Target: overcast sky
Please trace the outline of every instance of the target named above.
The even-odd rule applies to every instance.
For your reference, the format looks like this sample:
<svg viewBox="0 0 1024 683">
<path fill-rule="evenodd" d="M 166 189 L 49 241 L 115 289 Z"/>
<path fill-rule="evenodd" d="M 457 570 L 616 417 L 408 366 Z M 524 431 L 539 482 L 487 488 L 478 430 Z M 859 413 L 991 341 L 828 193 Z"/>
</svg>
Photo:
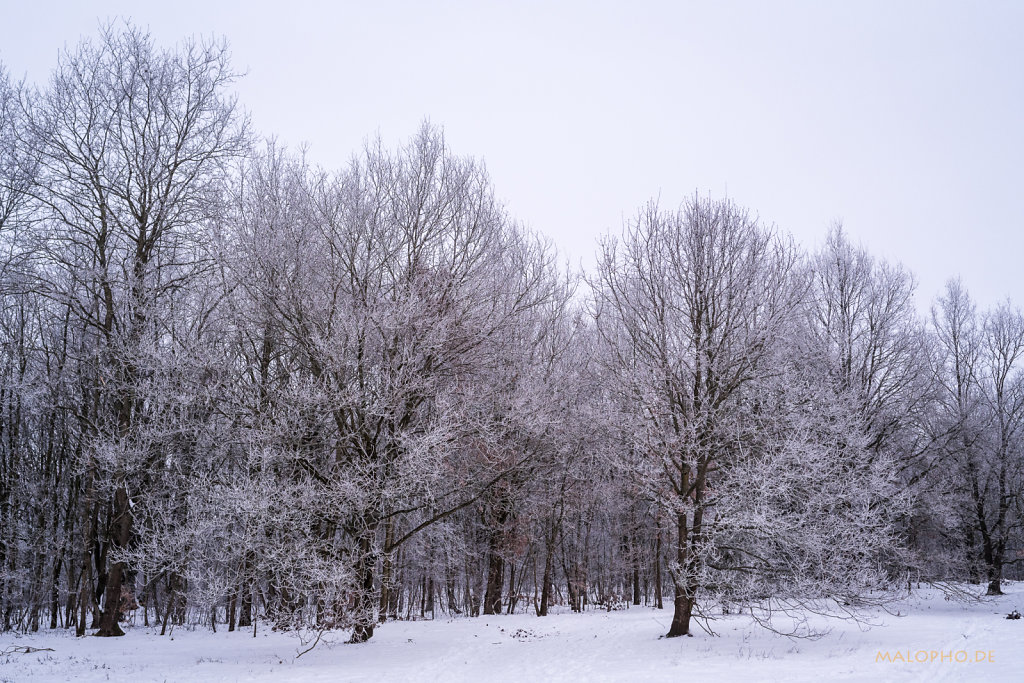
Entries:
<svg viewBox="0 0 1024 683">
<path fill-rule="evenodd" d="M 983 306 L 1009 296 L 1024 305 L 1024 38 L 1024 2 L 618 2 L 260 2 L 172 1 L 157 3 L 0 0 L 0 59 L 14 76 L 42 82 L 62 49 L 95 32 L 99 20 L 128 16 L 167 46 L 193 33 L 227 37 L 236 66 L 248 74 L 237 87 L 257 129 L 291 146 L 309 142 L 313 159 L 330 167 L 342 166 L 367 137 L 379 133 L 390 146 L 410 137 L 424 117 L 443 126 L 455 152 L 485 158 L 498 194 L 517 218 L 551 237 L 570 261 L 591 267 L 598 234 L 621 229 L 622 221 L 653 195 L 672 208 L 693 192 L 730 197 L 814 249 L 834 220 L 878 256 L 903 263 L 918 276 L 921 309 L 957 273 Z"/>
</svg>

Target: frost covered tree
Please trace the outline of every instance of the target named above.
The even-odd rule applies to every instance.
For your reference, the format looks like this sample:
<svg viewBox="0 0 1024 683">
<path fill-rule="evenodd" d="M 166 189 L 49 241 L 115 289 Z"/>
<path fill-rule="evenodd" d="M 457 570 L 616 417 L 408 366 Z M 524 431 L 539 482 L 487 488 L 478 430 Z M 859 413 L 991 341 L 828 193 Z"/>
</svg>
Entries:
<svg viewBox="0 0 1024 683">
<path fill-rule="evenodd" d="M 514 225 L 494 198 L 485 172 L 475 161 L 452 155 L 438 131 L 426 125 L 408 145 L 393 153 L 374 143 L 346 169 L 338 174 L 316 173 L 290 187 L 292 213 L 276 216 L 266 231 L 247 229 L 242 247 L 255 269 L 245 286 L 271 323 L 281 345 L 291 349 L 295 370 L 290 380 L 300 382 L 308 395 L 306 438 L 319 446 L 301 465 L 320 484 L 340 487 L 349 507 L 324 523 L 347 538 L 346 554 L 356 583 L 353 589 L 354 641 L 371 638 L 379 607 L 393 582 L 394 553 L 417 533 L 472 503 L 516 468 L 516 456 L 503 456 L 497 429 L 508 416 L 480 414 L 493 388 L 488 382 L 518 325 L 529 322 L 528 313 L 554 297 L 553 267 L 543 245 Z M 275 210 L 271 193 L 265 207 Z"/>
<path fill-rule="evenodd" d="M 807 329 L 825 352 L 822 359 L 835 386 L 855 402 L 869 449 L 867 457 L 889 460 L 912 495 L 912 506 L 902 524 L 906 542 L 919 551 L 914 557 L 907 556 L 907 565 L 920 577 L 941 578 L 948 564 L 943 543 L 935 540 L 946 533 L 946 523 L 951 507 L 949 497 L 943 492 L 948 482 L 938 466 L 940 436 L 931 428 L 930 419 L 936 400 L 936 389 L 931 368 L 931 347 L 913 301 L 916 285 L 912 274 L 901 266 L 889 264 L 852 244 L 840 225 L 830 227 L 823 245 L 811 258 L 808 267 L 811 285 L 807 311 Z"/>
<path fill-rule="evenodd" d="M 963 553 L 963 571 L 973 578 L 986 576 L 989 594 L 1000 594 L 1003 567 L 1018 560 L 1005 555 L 1021 529 L 1020 504 L 1022 492 L 1021 435 L 1024 406 L 1021 365 L 1024 348 L 1024 317 L 1006 302 L 980 317 L 969 295 L 959 280 L 951 280 L 932 311 L 933 335 L 938 352 L 935 357 L 935 374 L 940 391 L 932 424 L 945 471 L 954 474 L 948 478 L 947 494 L 955 507 L 958 534 L 949 541 Z"/>
<path fill-rule="evenodd" d="M 824 245 L 811 261 L 810 329 L 827 350 L 833 374 L 840 388 L 856 397 L 865 421 L 865 434 L 873 451 L 880 452 L 897 448 L 913 452 L 913 445 L 902 444 L 900 439 L 907 439 L 910 426 L 929 398 L 927 359 L 923 329 L 915 311 L 913 298 L 915 285 L 912 275 L 903 268 L 876 259 L 865 250 L 852 245 L 839 225 L 829 231 Z"/>
<path fill-rule="evenodd" d="M 82 579 L 80 633 L 90 601 L 92 565 L 96 566 L 103 595 L 99 635 L 123 635 L 117 622 L 124 583 L 131 570 L 117 559 L 107 568 L 93 554 L 96 547 L 125 550 L 132 537 L 132 497 L 145 487 L 153 455 L 140 431 L 154 406 L 146 392 L 164 388 L 150 385 L 166 355 L 176 353 L 174 332 L 184 311 L 175 308 L 195 277 L 209 265 L 200 250 L 201 223 L 217 213 L 229 160 L 246 152 L 247 129 L 226 89 L 234 78 L 224 45 L 188 42 L 173 52 L 155 48 L 149 36 L 134 28 L 108 26 L 96 41 L 86 41 L 62 54 L 48 87 L 27 95 L 28 123 L 22 135 L 39 172 L 31 194 L 40 207 L 33 243 L 39 254 L 38 289 L 74 319 L 75 347 L 72 352 L 79 376 L 80 395 L 76 396 L 82 475 L 80 558 Z"/>
<path fill-rule="evenodd" d="M 607 241 L 601 255 L 595 289 L 595 316 L 610 354 L 631 447 L 627 451 L 625 469 L 639 475 L 675 524 L 674 560 L 671 570 L 675 591 L 675 609 L 669 637 L 689 634 L 699 594 L 718 582 L 711 577 L 722 571 L 748 571 L 755 579 L 746 592 L 734 583 L 733 601 L 773 598 L 773 592 L 754 586 L 787 572 L 793 582 L 818 581 L 816 595 L 851 588 L 825 580 L 809 555 L 827 553 L 827 533 L 863 534 L 866 541 L 877 528 L 861 526 L 870 513 L 864 505 L 885 498 L 886 484 L 881 472 L 874 473 L 872 484 L 862 495 L 856 513 L 827 525 L 808 526 L 793 518 L 805 507 L 820 511 L 855 503 L 849 499 L 803 498 L 819 486 L 818 476 L 837 473 L 835 438 L 797 420 L 796 406 L 810 413 L 810 399 L 793 399 L 786 381 L 777 395 L 767 390 L 771 383 L 788 374 L 782 350 L 790 341 L 807 286 L 799 278 L 795 248 L 730 202 L 693 198 L 673 213 L 648 204 L 626 228 L 621 242 Z M 778 466 L 806 483 L 800 488 L 775 476 L 763 484 L 781 487 L 765 497 L 765 515 L 756 516 L 743 499 L 766 472 L 771 471 Z M 854 563 L 843 563 L 835 574 L 844 578 L 877 558 L 868 551 Z M 842 437 L 851 441 L 847 462 L 855 462 L 864 442 L 845 432 Z M 770 425 L 763 415 L 773 415 L 779 422 Z M 781 583 L 767 581 L 777 591 Z"/>
<path fill-rule="evenodd" d="M 28 244 L 25 240 L 33 169 L 17 137 L 24 127 L 24 118 L 19 99 L 19 87 L 11 82 L 5 68 L 0 63 L 0 364 L 0 528 L 0 631 L 27 623 L 37 628 L 41 597 L 38 572 L 45 559 L 31 540 L 47 534 L 57 515 L 47 513 L 40 494 L 49 488 L 44 468 L 35 467 L 32 456 L 34 431 L 44 427 L 37 385 L 46 384 L 38 374 L 38 340 L 40 312 L 31 290 Z"/>
<path fill-rule="evenodd" d="M 1022 561 L 1020 557 L 1007 557 L 1008 549 L 1021 539 L 1020 532 L 1024 525 L 1021 512 L 1024 499 L 1024 442 L 1024 315 L 1007 301 L 988 312 L 984 320 L 981 359 L 982 394 L 989 420 L 985 445 L 985 456 L 979 468 L 969 470 L 977 530 L 980 534 L 989 595 L 1002 594 L 1003 566 Z"/>
</svg>

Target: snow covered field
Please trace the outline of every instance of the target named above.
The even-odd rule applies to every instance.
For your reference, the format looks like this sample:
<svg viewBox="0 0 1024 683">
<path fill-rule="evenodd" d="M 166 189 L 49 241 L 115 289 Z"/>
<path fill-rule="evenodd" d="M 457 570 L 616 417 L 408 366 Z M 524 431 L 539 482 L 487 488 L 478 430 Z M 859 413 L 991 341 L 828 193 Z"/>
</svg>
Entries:
<svg viewBox="0 0 1024 683">
<path fill-rule="evenodd" d="M 766 631 L 740 616 L 725 616 L 715 622 L 716 638 L 702 633 L 692 638 L 658 639 L 666 630 L 672 613 L 643 607 L 614 612 L 560 613 L 543 619 L 522 615 L 384 624 L 368 644 L 344 645 L 344 634 L 327 635 L 313 651 L 296 658 L 307 647 L 297 637 L 263 630 L 231 633 L 180 629 L 163 638 L 148 630 L 134 628 L 125 638 L 76 638 L 63 632 L 18 637 L 11 634 L 0 635 L 0 652 L 20 645 L 54 650 L 0 656 L 0 681 L 470 681 L 514 681 L 851 680 L 957 680 L 1024 681 L 1024 622 L 1004 619 L 1009 611 L 1024 608 L 1024 584 L 1008 584 L 1006 597 L 969 604 L 946 601 L 938 590 L 922 590 L 894 607 L 900 616 L 878 611 L 870 630 L 851 622 L 833 622 L 831 633 L 817 640 L 791 639 Z"/>
</svg>

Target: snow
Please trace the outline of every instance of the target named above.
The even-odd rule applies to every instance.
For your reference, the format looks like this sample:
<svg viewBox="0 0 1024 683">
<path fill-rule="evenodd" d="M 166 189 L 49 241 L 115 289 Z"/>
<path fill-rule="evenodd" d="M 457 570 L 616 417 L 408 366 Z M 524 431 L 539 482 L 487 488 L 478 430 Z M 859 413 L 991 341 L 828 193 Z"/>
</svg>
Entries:
<svg viewBox="0 0 1024 683">
<path fill-rule="evenodd" d="M 763 629 L 744 616 L 723 616 L 714 622 L 715 637 L 702 632 L 691 638 L 658 639 L 667 630 L 672 611 L 640 607 L 614 612 L 558 613 L 542 619 L 528 614 L 430 621 L 392 622 L 381 626 L 370 643 L 344 645 L 345 633 L 326 634 L 314 650 L 298 657 L 311 643 L 296 636 L 259 629 L 232 633 L 180 628 L 161 638 L 155 630 L 134 628 L 124 638 L 77 638 L 63 631 L 26 635 L 0 634 L 0 653 L 16 645 L 54 650 L 0 656 L 0 681 L 436 681 L 531 681 L 535 680 L 598 681 L 761 680 L 810 681 L 955 680 L 1024 681 L 1024 620 L 1006 620 L 1006 613 L 1024 607 L 1024 583 L 1006 584 L 1007 596 L 969 603 L 946 600 L 937 589 L 922 589 L 886 610 L 871 613 L 872 626 L 809 616 L 812 626 L 831 625 L 830 633 L 818 639 L 792 639 Z M 983 654 L 984 661 L 956 662 Z M 887 653 L 892 661 L 879 661 L 879 653 Z"/>
</svg>

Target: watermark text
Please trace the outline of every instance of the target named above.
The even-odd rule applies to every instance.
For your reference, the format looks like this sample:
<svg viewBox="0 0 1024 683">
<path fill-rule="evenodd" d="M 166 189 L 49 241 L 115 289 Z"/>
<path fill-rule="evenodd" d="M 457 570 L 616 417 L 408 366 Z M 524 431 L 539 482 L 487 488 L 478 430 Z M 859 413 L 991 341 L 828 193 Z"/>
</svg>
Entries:
<svg viewBox="0 0 1024 683">
<path fill-rule="evenodd" d="M 988 650 L 897 650 L 893 651 L 877 651 L 875 662 L 898 663 L 948 663 L 952 664 L 959 663 L 994 663 L 994 651 Z"/>
</svg>

